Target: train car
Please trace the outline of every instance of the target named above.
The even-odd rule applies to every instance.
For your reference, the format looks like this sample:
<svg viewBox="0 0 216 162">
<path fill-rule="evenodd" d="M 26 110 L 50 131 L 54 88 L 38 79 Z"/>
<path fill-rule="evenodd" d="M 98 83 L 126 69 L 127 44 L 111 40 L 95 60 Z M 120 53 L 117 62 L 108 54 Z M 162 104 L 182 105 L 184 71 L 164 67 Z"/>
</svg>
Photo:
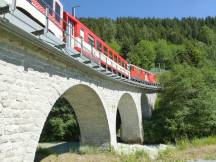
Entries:
<svg viewBox="0 0 216 162">
<path fill-rule="evenodd" d="M 49 12 L 48 16 L 49 20 L 49 24 L 48 28 L 51 33 L 52 33 L 57 37 L 62 40 L 63 38 L 63 6 L 60 0 L 16 0 L 16 7 L 23 13 L 39 24 L 43 27 L 46 25 L 46 10 L 47 6 L 49 8 Z M 4 0 L 10 5 L 12 4 L 12 0 Z"/>
<path fill-rule="evenodd" d="M 156 84 L 156 75 L 152 73 L 138 67 L 134 65 L 129 65 L 127 61 L 111 48 L 102 40 L 88 28 L 77 19 L 69 13 L 64 11 L 63 5 L 61 4 L 60 0 L 16 0 L 16 8 L 26 15 L 30 18 L 37 23 L 41 25 L 42 28 L 46 26 L 47 20 L 46 14 L 48 10 L 48 30 L 61 40 L 65 41 L 66 32 L 70 34 L 71 40 L 71 47 L 79 52 L 91 60 L 98 63 L 105 68 L 123 77 L 131 79 L 137 81 L 146 82 L 150 84 Z M 10 5 L 12 4 L 12 0 L 4 0 Z M 70 27 L 71 31 L 67 31 L 69 25 Z M 49 8 L 49 10 L 46 9 Z"/>
<path fill-rule="evenodd" d="M 150 72 L 138 67 L 134 65 L 130 65 L 130 76 L 132 80 L 143 82 L 147 82 L 151 84 L 155 84 L 157 80 L 156 75 Z"/>
<path fill-rule="evenodd" d="M 68 23 L 72 27 L 71 36 L 75 39 L 72 43 L 71 47 L 82 53 L 84 55 L 92 60 L 98 61 L 99 60 L 101 64 L 101 65 L 114 72 L 126 78 L 128 78 L 130 74 L 129 70 L 128 69 L 128 62 L 124 59 L 117 53 L 113 50 L 103 41 L 95 34 L 88 28 L 77 19 L 67 12 L 64 12 L 64 19 L 66 23 L 64 25 L 64 30 L 66 30 L 66 26 Z"/>
<path fill-rule="evenodd" d="M 148 77 L 147 75 L 148 81 L 149 83 L 156 84 L 157 83 L 157 79 L 156 74 L 155 74 L 148 72 Z"/>
</svg>

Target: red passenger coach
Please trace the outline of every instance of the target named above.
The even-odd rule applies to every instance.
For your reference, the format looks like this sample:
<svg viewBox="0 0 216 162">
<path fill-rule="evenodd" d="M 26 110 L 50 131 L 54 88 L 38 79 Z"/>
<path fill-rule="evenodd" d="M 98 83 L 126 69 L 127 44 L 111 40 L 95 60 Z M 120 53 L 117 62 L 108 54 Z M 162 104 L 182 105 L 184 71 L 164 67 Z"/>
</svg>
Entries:
<svg viewBox="0 0 216 162">
<path fill-rule="evenodd" d="M 66 12 L 64 12 L 64 21 L 72 25 L 72 31 L 71 33 L 74 38 L 74 42 L 72 42 L 72 48 L 76 49 L 77 51 L 82 52 L 83 55 L 91 59 L 92 60 L 97 61 L 99 60 L 101 65 L 106 68 L 126 78 L 130 77 L 129 76 L 128 66 L 128 62 L 124 59 L 117 53 L 113 50 L 102 40 L 88 28 L 78 20 L 70 14 Z M 66 31 L 66 24 L 64 24 L 64 28 Z"/>
<path fill-rule="evenodd" d="M 150 72 L 140 68 L 134 65 L 130 65 L 130 73 L 131 79 L 138 81 L 142 81 L 141 82 L 143 81 L 148 82 L 154 84 L 156 83 L 156 75 Z"/>
<path fill-rule="evenodd" d="M 157 79 L 156 81 L 156 75 L 152 73 L 148 73 L 148 81 L 151 83 L 156 83 Z"/>
</svg>

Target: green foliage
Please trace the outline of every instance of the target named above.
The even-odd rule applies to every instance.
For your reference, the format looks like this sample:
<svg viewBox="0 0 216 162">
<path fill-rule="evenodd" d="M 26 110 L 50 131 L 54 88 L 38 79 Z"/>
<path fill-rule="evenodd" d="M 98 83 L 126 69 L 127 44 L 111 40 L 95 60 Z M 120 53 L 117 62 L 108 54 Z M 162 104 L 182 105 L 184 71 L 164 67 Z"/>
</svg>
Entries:
<svg viewBox="0 0 216 162">
<path fill-rule="evenodd" d="M 203 42 L 207 44 L 213 44 L 214 43 L 216 38 L 215 35 L 214 31 L 212 29 L 205 25 L 205 26 L 202 27 L 201 30 L 199 39 Z"/>
<path fill-rule="evenodd" d="M 113 39 L 114 41 L 116 30 L 116 25 L 114 21 L 112 19 L 102 18 L 97 19 L 93 18 L 89 18 L 85 19 L 86 18 L 81 18 L 80 20 L 91 29 L 93 29 L 94 33 L 100 36 L 100 39 L 101 37 L 104 41 L 111 42 Z M 99 25 L 96 25 L 97 24 Z"/>
<path fill-rule="evenodd" d="M 146 69 L 149 69 L 154 67 L 154 61 L 156 56 L 155 53 L 155 49 L 153 43 L 149 41 L 142 40 L 134 47 L 133 51 L 128 54 L 130 56 L 128 56 L 131 63 L 132 63 Z"/>
<path fill-rule="evenodd" d="M 198 69 L 198 68 L 184 64 L 182 65 L 177 65 L 173 67 L 172 71 L 166 73 L 161 76 L 161 82 L 165 87 L 163 92 L 160 96 L 160 100 L 154 113 L 152 121 L 146 122 L 146 125 L 151 128 L 146 131 L 146 139 L 150 142 L 159 142 L 174 141 L 178 139 L 185 138 L 191 139 L 195 137 L 203 137 L 216 134 L 216 91 L 212 84 L 215 84 L 215 77 L 213 80 L 208 78 L 216 75 L 215 69 L 210 67 L 206 68 L 206 67 Z M 207 69 L 210 72 L 206 72 Z"/>
<path fill-rule="evenodd" d="M 52 109 L 48 117 L 42 132 L 40 139 L 41 142 L 45 142 L 62 141 L 74 141 L 79 140 L 80 132 L 77 120 L 75 114 L 75 113 L 72 108 L 69 104 L 64 98 L 60 98 L 56 103 Z"/>
<path fill-rule="evenodd" d="M 170 44 L 165 40 L 158 40 L 155 44 L 155 51 L 156 55 L 155 62 L 155 66 L 163 68 L 164 65 L 164 69 L 170 69 L 173 64 L 174 60 L 174 58 L 176 55 L 177 51 L 181 49 L 181 46 L 179 45 Z"/>
<path fill-rule="evenodd" d="M 191 42 L 187 41 L 184 45 L 184 46 L 183 50 L 181 50 L 177 51 L 177 54 L 175 58 L 175 63 L 180 64 L 178 63 L 183 64 L 188 64 L 188 65 L 197 67 L 201 65 L 205 62 L 205 55 L 204 57 L 205 51 L 202 51 L 202 47 L 199 47 L 199 45 L 193 42 Z"/>
<path fill-rule="evenodd" d="M 120 53 L 121 49 L 121 47 L 119 43 L 115 40 L 113 40 L 109 43 L 108 44 L 109 46 L 118 53 Z"/>
</svg>

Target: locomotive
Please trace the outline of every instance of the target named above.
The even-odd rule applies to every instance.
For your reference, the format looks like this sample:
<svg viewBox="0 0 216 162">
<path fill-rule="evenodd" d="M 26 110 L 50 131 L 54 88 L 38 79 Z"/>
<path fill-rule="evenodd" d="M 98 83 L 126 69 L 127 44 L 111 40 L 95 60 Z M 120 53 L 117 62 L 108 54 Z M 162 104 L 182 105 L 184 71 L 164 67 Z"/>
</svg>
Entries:
<svg viewBox="0 0 216 162">
<path fill-rule="evenodd" d="M 24 14 L 29 16 L 32 20 L 38 23 L 42 26 L 46 26 L 47 18 L 49 23 L 48 30 L 60 40 L 65 41 L 65 37 L 66 33 L 70 34 L 71 40 L 70 48 L 71 48 L 81 53 L 88 58 L 99 61 L 100 65 L 107 68 L 110 71 L 124 78 L 139 82 L 145 83 L 151 85 L 155 85 L 157 81 L 156 75 L 148 71 L 128 63 L 128 62 L 109 46 L 85 25 L 79 21 L 76 17 L 72 16 L 71 14 L 64 10 L 63 4 L 58 0 L 16 0 L 16 8 L 23 12 Z M 12 0 L 5 0 L 8 4 L 12 4 Z M 71 27 L 69 32 L 68 33 L 67 28 L 69 23 Z M 94 56 L 91 54 L 94 53 Z"/>
</svg>

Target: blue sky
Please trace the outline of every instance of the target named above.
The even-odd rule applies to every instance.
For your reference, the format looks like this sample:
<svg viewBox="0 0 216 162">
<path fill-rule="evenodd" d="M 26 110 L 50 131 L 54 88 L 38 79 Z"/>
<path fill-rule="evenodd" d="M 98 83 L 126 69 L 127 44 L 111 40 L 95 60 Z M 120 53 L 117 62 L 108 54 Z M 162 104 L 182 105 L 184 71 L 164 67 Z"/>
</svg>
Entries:
<svg viewBox="0 0 216 162">
<path fill-rule="evenodd" d="M 76 5 L 80 5 L 81 7 L 77 9 L 77 17 L 105 17 L 114 18 L 122 16 L 137 17 L 155 17 L 159 18 L 170 17 L 170 18 L 177 17 L 179 18 L 191 16 L 200 17 L 212 16 L 216 16 L 216 0 L 62 0 L 66 10 L 71 11 L 71 7 Z"/>
</svg>

